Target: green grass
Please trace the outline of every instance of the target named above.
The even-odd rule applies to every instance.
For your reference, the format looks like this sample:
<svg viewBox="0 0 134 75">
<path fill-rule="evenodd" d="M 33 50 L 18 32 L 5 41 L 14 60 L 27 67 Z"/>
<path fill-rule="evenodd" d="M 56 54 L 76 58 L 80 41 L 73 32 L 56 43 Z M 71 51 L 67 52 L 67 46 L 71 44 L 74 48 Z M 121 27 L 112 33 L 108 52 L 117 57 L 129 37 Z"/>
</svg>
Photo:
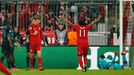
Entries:
<svg viewBox="0 0 134 75">
<path fill-rule="evenodd" d="M 43 71 L 33 70 L 35 71 L 27 71 L 23 69 L 22 69 L 15 71 L 11 71 L 13 75 L 134 75 L 134 70 L 89 70 L 86 72 L 82 72 L 81 70 L 69 69 L 47 69 Z M 0 71 L 0 75 L 3 75 L 5 74 L 2 74 Z"/>
</svg>

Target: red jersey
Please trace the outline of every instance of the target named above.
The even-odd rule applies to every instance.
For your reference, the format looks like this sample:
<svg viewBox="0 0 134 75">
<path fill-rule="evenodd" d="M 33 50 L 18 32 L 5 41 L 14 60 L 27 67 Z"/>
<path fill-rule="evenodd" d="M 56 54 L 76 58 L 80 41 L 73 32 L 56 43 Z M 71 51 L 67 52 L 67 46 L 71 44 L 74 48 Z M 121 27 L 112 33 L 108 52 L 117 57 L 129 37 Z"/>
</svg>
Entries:
<svg viewBox="0 0 134 75">
<path fill-rule="evenodd" d="M 71 24 L 73 25 L 71 25 L 73 29 L 74 28 L 76 30 L 77 34 L 77 41 L 78 45 L 81 44 L 86 44 L 84 43 L 88 44 L 88 33 L 89 29 L 91 29 L 93 25 L 91 24 L 87 26 L 83 26 Z"/>
<path fill-rule="evenodd" d="M 43 36 L 41 28 L 41 25 L 38 25 L 33 24 L 29 25 L 28 29 L 30 37 L 30 42 L 32 43 L 36 43 L 41 44 L 42 39 L 43 41 Z M 34 35 L 35 32 L 37 32 L 37 35 Z"/>
</svg>

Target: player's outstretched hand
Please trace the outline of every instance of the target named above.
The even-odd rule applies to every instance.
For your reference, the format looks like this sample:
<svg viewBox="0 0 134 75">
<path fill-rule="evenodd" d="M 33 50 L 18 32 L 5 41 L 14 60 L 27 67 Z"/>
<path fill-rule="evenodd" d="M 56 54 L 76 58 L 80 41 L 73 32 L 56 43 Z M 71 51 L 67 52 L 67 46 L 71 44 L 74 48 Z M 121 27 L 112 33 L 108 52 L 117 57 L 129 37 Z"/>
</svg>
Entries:
<svg viewBox="0 0 134 75">
<path fill-rule="evenodd" d="M 106 13 L 105 6 L 104 5 L 100 5 L 99 8 L 101 16 L 104 17 Z"/>
</svg>

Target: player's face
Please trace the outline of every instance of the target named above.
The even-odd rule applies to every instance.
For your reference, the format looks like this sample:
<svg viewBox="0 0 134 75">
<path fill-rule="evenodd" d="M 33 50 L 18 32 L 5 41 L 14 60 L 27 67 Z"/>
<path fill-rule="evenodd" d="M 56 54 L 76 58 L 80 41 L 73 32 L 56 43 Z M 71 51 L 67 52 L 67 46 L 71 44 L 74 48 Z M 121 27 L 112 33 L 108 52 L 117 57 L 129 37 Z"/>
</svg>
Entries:
<svg viewBox="0 0 134 75">
<path fill-rule="evenodd" d="M 36 25 L 39 25 L 41 21 L 39 20 L 41 19 L 37 19 L 36 21 Z"/>
<path fill-rule="evenodd" d="M 35 18 L 34 20 L 33 18 L 32 23 L 34 23 L 35 25 L 36 21 Z"/>
</svg>

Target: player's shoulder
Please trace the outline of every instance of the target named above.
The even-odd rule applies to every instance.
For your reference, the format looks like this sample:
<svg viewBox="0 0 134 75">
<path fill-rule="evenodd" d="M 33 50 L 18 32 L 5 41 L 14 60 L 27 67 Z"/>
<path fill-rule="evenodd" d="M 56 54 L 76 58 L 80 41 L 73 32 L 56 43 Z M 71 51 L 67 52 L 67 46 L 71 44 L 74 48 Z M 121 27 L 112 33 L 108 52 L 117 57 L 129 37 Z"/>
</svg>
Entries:
<svg viewBox="0 0 134 75">
<path fill-rule="evenodd" d="M 30 24 L 29 27 L 34 27 L 34 24 Z"/>
<path fill-rule="evenodd" d="M 28 27 L 28 29 L 32 29 L 33 27 L 33 25 L 31 23 Z"/>
<path fill-rule="evenodd" d="M 34 26 L 34 24 L 32 23 L 28 26 Z"/>
<path fill-rule="evenodd" d="M 86 25 L 85 28 L 87 28 L 91 25 Z"/>
<path fill-rule="evenodd" d="M 31 24 L 27 27 L 32 27 L 32 24 Z"/>
<path fill-rule="evenodd" d="M 76 28 L 81 26 L 80 25 L 74 24 L 72 25 Z"/>
</svg>

